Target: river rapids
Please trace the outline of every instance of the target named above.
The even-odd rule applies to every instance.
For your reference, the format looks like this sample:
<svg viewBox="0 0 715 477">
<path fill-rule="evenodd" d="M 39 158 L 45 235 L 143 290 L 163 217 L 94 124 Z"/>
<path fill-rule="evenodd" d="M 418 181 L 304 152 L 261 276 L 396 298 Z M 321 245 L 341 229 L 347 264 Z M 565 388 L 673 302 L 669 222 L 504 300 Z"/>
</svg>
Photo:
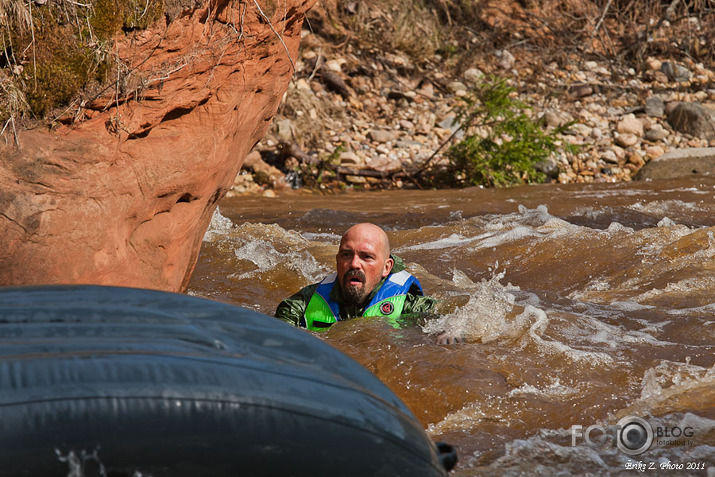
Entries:
<svg viewBox="0 0 715 477">
<path fill-rule="evenodd" d="M 319 337 L 359 361 L 388 385 L 413 411 L 433 439 L 457 446 L 460 463 L 451 475 L 638 475 L 642 465 L 650 475 L 715 475 L 715 179 L 696 179 L 610 184 L 527 186 L 514 188 L 423 191 L 348 192 L 334 195 L 287 193 L 276 198 L 244 197 L 224 199 L 206 235 L 188 293 L 249 308 L 271 316 L 282 299 L 331 272 L 340 235 L 353 223 L 370 221 L 387 230 L 394 254 L 401 256 L 428 293 L 440 300 L 434 317 L 396 330 L 378 318 L 341 321 Z M 644 419 L 653 433 L 647 450 L 634 454 L 618 447 L 618 422 Z M 436 335 L 445 330 L 465 337 L 465 344 L 436 345 Z"/>
</svg>

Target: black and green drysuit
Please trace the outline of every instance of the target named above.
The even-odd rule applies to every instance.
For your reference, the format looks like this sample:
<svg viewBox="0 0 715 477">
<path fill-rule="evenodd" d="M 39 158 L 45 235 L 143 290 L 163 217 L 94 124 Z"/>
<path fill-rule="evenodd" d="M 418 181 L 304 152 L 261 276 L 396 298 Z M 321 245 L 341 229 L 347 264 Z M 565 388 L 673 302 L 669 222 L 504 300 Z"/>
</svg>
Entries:
<svg viewBox="0 0 715 477">
<path fill-rule="evenodd" d="M 343 299 L 333 273 L 321 282 L 309 285 L 280 303 L 276 311 L 275 316 L 291 324 L 317 331 L 324 330 L 337 321 L 363 316 L 385 316 L 394 321 L 402 317 L 428 314 L 436 302 L 433 298 L 424 296 L 419 282 L 406 271 L 404 263 L 401 258 L 391 255 L 394 265 L 389 275 L 381 280 L 362 305 L 351 305 Z"/>
</svg>

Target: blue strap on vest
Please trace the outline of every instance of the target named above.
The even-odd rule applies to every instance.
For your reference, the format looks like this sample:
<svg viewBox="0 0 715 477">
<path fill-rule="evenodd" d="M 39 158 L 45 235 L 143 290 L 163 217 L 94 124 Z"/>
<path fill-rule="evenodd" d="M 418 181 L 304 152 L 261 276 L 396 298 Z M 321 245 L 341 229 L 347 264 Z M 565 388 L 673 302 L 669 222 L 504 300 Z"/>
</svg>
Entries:
<svg viewBox="0 0 715 477">
<path fill-rule="evenodd" d="M 389 275 L 376 294 L 365 308 L 366 310 L 375 304 L 385 299 L 396 296 L 406 294 L 412 285 L 416 284 L 422 294 L 423 292 L 421 285 L 418 279 L 405 270 Z M 339 314 L 339 304 L 330 298 L 330 293 L 337 278 L 337 273 L 333 272 L 322 281 L 315 291 L 318 294 L 323 298 L 330 308 L 336 320 L 341 321 Z"/>
<path fill-rule="evenodd" d="M 314 293 L 316 293 L 323 298 L 330 308 L 336 320 L 340 321 L 339 310 L 339 304 L 330 298 L 330 293 L 332 289 L 337 278 L 337 273 L 333 272 L 324 279 L 317 288 Z"/>
</svg>

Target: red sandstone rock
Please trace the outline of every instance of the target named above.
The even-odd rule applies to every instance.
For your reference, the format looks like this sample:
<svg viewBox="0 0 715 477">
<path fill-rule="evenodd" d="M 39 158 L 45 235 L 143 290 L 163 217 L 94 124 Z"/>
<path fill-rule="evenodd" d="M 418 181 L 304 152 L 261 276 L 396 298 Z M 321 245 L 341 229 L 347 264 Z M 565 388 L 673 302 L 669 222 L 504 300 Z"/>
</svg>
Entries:
<svg viewBox="0 0 715 477">
<path fill-rule="evenodd" d="M 248 151 L 264 135 L 293 74 L 291 59 L 296 57 L 304 13 L 316 0 L 288 0 L 274 4 L 275 11 L 263 11 L 284 43 L 270 27 L 252 1 L 220 1 L 207 3 L 199 2 L 172 14 L 169 24 L 163 19 L 152 29 L 119 39 L 116 47 L 122 64 L 132 69 L 127 80 L 88 105 L 83 120 L 54 130 L 29 130 L 19 133 L 19 149 L 0 142 L 0 285 L 86 283 L 184 291 L 197 259 L 202 237 L 218 201 L 230 187 Z"/>
</svg>

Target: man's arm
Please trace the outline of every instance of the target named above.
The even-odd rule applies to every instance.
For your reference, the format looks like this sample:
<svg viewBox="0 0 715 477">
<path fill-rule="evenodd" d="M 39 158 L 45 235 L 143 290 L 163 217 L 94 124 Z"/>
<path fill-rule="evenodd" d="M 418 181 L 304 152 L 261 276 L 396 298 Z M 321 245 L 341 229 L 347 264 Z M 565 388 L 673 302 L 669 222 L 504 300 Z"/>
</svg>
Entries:
<svg viewBox="0 0 715 477">
<path fill-rule="evenodd" d="M 429 314 L 438 300 L 428 296 L 407 294 L 406 297 L 405 303 L 402 314 L 411 315 L 420 315 Z"/>
<path fill-rule="evenodd" d="M 424 296 L 417 286 L 413 284 L 406 296 L 404 307 L 402 313 L 404 315 L 422 315 L 430 313 L 438 300 L 428 296 Z"/>
<path fill-rule="evenodd" d="M 305 327 L 304 314 L 309 301 L 315 290 L 319 284 L 313 284 L 302 289 L 280 303 L 277 308 L 274 316 L 292 325 Z"/>
</svg>

